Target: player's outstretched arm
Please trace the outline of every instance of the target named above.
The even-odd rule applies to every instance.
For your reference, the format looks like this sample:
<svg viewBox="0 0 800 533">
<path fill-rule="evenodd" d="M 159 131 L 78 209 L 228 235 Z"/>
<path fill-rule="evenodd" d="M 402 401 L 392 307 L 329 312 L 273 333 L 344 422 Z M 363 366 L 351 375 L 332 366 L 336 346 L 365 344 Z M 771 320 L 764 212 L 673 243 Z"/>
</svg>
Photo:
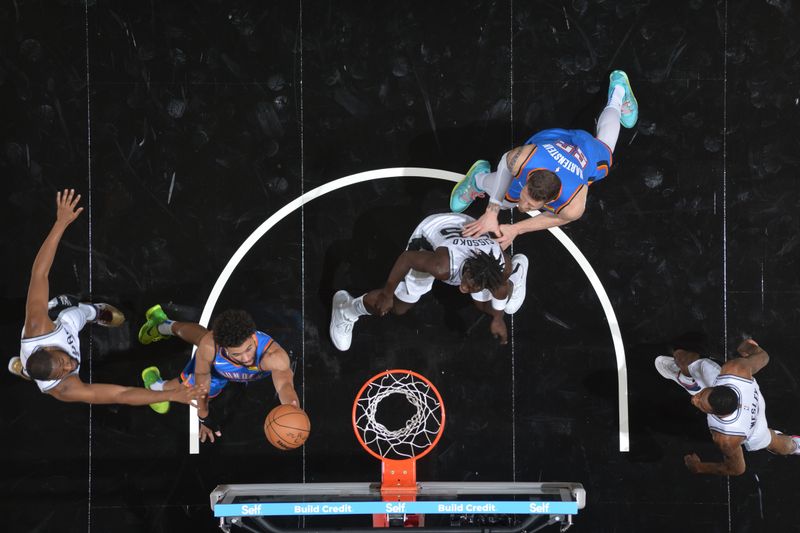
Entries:
<svg viewBox="0 0 800 533">
<path fill-rule="evenodd" d="M 93 404 L 121 404 L 141 406 L 164 401 L 171 401 L 189 404 L 207 395 L 208 389 L 197 385 L 193 387 L 180 387 L 170 391 L 154 391 L 138 387 L 131 387 L 109 384 L 88 384 L 84 383 L 74 376 L 69 376 L 57 388 L 49 392 L 56 399 L 67 402 L 79 402 Z"/>
<path fill-rule="evenodd" d="M 58 245 L 67 227 L 79 216 L 83 209 L 77 205 L 81 197 L 80 193 L 76 195 L 74 189 L 57 192 L 56 199 L 56 221 L 39 250 L 32 266 L 31 277 L 26 304 L 26 315 L 23 335 L 27 337 L 39 335 L 48 331 L 52 324 L 48 317 L 49 283 L 49 274 Z"/>
<path fill-rule="evenodd" d="M 491 302 L 483 302 L 474 300 L 474 303 L 478 309 L 490 316 L 492 320 L 491 320 L 489 328 L 492 335 L 502 346 L 508 343 L 508 335 L 507 328 L 504 317 L 505 314 L 503 310 L 497 310 L 492 307 Z"/>
<path fill-rule="evenodd" d="M 195 355 L 195 369 L 194 373 L 196 385 L 204 388 L 210 391 L 211 369 L 212 362 L 215 356 L 215 346 L 212 333 L 208 332 L 203 336 L 198 345 Z M 198 417 L 205 420 L 209 415 L 208 402 L 208 397 L 206 396 L 197 400 Z"/>
<path fill-rule="evenodd" d="M 440 248 L 434 251 L 404 251 L 398 258 L 392 268 L 386 283 L 383 288 L 377 290 L 372 304 L 375 308 L 378 315 L 382 316 L 388 313 L 394 307 L 394 292 L 398 285 L 411 269 L 433 275 L 435 279 L 444 280 L 449 279 L 449 268 L 450 262 L 448 249 Z"/>
<path fill-rule="evenodd" d="M 268 370 L 272 372 L 272 378 L 274 386 L 278 394 L 281 404 L 291 404 L 300 408 L 299 398 L 295 390 L 293 380 L 293 374 L 289 357 L 287 353 L 278 343 L 273 341 L 268 348 L 266 356 L 262 359 L 264 370 Z"/>
<path fill-rule="evenodd" d="M 546 212 L 523 220 L 512 225 L 500 225 L 500 236 L 495 240 L 506 250 L 518 235 L 564 225 L 580 218 L 583 214 L 585 210 L 585 204 L 587 196 L 587 188 L 583 187 L 572 201 L 557 214 Z"/>
<path fill-rule="evenodd" d="M 440 248 L 432 252 L 430 251 L 404 251 L 395 262 L 390 272 L 384 289 L 393 293 L 397 286 L 411 269 L 433 275 L 436 279 L 445 280 L 449 278 L 449 254 L 446 248 Z"/>
<path fill-rule="evenodd" d="M 693 473 L 701 474 L 724 475 L 737 476 L 742 474 L 746 471 L 746 466 L 741 446 L 745 438 L 726 435 L 712 431 L 712 436 L 715 443 L 719 448 L 723 455 L 723 462 L 702 462 L 695 453 L 684 456 L 684 461 L 688 469 Z"/>
<path fill-rule="evenodd" d="M 466 237 L 474 237 L 489 233 L 499 235 L 498 215 L 503 201 L 512 182 L 519 177 L 522 170 L 529 157 L 535 151 L 536 145 L 524 145 L 511 150 L 502 157 L 495 174 L 489 185 L 489 189 L 485 191 L 489 196 L 489 201 L 483 215 L 477 220 L 464 226 L 462 234 Z"/>
</svg>

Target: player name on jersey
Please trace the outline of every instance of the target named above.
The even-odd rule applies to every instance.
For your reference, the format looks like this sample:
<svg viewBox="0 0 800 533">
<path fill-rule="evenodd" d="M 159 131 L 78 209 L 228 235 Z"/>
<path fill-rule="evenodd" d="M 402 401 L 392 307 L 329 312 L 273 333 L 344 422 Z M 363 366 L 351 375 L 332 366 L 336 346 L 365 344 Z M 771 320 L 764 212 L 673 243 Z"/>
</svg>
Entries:
<svg viewBox="0 0 800 533">
<path fill-rule="evenodd" d="M 559 165 L 568 171 L 577 175 L 583 180 L 583 172 L 580 166 L 575 162 L 570 160 L 556 149 L 556 147 L 551 144 L 543 144 L 542 147 Z"/>
</svg>

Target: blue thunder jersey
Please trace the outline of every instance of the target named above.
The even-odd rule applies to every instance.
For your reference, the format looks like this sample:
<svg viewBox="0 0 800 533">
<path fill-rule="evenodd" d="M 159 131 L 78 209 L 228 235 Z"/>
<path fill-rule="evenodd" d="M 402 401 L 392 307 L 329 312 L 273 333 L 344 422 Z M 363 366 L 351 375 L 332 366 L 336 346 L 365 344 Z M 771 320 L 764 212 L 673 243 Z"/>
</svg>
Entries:
<svg viewBox="0 0 800 533">
<path fill-rule="evenodd" d="M 513 204 L 519 201 L 521 191 L 534 171 L 543 169 L 556 173 L 561 182 L 561 189 L 557 198 L 545 204 L 544 208 L 556 214 L 569 204 L 582 188 L 606 177 L 612 164 L 612 153 L 609 147 L 584 130 L 547 129 L 535 134 L 525 144 L 535 146 L 519 173 L 512 182 L 504 199 Z"/>
<path fill-rule="evenodd" d="M 269 335 L 257 330 L 253 335 L 256 341 L 256 357 L 252 366 L 244 366 L 229 359 L 224 354 L 224 350 L 217 345 L 215 355 L 211 365 L 211 379 L 209 397 L 213 397 L 219 394 L 228 381 L 241 382 L 249 382 L 263 379 L 271 375 L 271 371 L 264 371 L 259 368 L 260 363 L 273 342 L 273 338 Z M 195 381 L 194 371 L 195 367 L 195 357 L 192 358 L 181 373 L 181 378 L 184 383 L 193 385 Z"/>
</svg>

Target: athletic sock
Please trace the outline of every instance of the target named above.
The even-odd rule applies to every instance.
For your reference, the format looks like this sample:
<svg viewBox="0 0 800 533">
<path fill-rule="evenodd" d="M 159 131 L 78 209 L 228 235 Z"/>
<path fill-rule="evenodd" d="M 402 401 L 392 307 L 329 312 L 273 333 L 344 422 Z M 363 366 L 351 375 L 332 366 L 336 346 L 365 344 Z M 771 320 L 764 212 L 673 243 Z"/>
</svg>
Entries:
<svg viewBox="0 0 800 533">
<path fill-rule="evenodd" d="M 693 377 L 689 376 L 685 376 L 682 372 L 679 372 L 678 377 L 679 382 L 684 385 L 691 386 L 692 386 L 696 385 L 696 381 Z"/>
<path fill-rule="evenodd" d="M 482 173 L 475 176 L 475 183 L 476 187 L 480 192 L 484 192 L 486 189 L 486 184 L 491 182 L 494 178 L 497 172 L 489 172 L 487 173 Z"/>
<path fill-rule="evenodd" d="M 174 321 L 168 319 L 163 322 L 157 326 L 158 332 L 162 335 L 166 335 L 173 336 L 172 327 Z"/>
<path fill-rule="evenodd" d="M 490 201 L 494 203 L 501 204 L 510 185 L 515 178 L 508 169 L 506 154 L 504 154 L 498 164 L 496 171 L 477 175 L 475 179 L 476 186 L 480 192 L 488 193 Z"/>
<path fill-rule="evenodd" d="M 616 109 L 621 110 L 622 103 L 625 95 L 625 90 L 623 86 L 617 85 L 607 103 L 607 107 L 611 107 Z"/>
<path fill-rule="evenodd" d="M 791 437 L 795 444 L 795 450 L 790 454 L 793 455 L 800 455 L 800 436 L 793 436 Z"/>
<path fill-rule="evenodd" d="M 84 315 L 87 321 L 91 322 L 97 318 L 98 312 L 97 308 L 93 305 L 90 304 L 78 303 L 77 307 Z"/>
<path fill-rule="evenodd" d="M 159 380 L 150 385 L 149 389 L 155 391 L 163 391 L 164 389 L 165 381 L 164 381 L 160 379 Z"/>
<path fill-rule="evenodd" d="M 357 320 L 361 316 L 365 316 L 370 315 L 365 306 L 363 300 L 365 295 L 361 295 L 360 297 L 356 298 L 352 301 L 350 305 L 343 308 L 344 314 L 346 319 L 353 321 Z"/>
</svg>

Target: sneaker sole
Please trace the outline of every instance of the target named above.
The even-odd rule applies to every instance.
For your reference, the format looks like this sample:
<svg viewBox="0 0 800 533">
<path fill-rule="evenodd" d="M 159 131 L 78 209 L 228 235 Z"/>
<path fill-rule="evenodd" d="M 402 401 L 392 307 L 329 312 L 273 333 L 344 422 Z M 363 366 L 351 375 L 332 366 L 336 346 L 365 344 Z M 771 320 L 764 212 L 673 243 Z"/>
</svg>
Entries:
<svg viewBox="0 0 800 533">
<path fill-rule="evenodd" d="M 154 315 L 159 311 L 166 316 L 161 307 L 160 304 L 156 304 L 147 310 L 145 314 L 146 320 L 145 324 L 143 324 L 138 333 L 138 339 L 141 344 L 146 345 L 163 340 L 168 337 L 157 332 L 156 336 L 148 337 L 147 331 L 153 327 L 157 328 L 157 324 L 153 325 L 150 325 Z"/>
<path fill-rule="evenodd" d="M 526 296 L 526 292 L 527 278 L 529 266 L 529 261 L 526 256 L 522 255 L 518 261 L 518 263 L 524 270 L 522 277 L 522 295 L 518 298 L 520 298 L 519 304 L 513 306 L 511 311 L 506 311 L 507 314 L 511 315 L 516 313 L 521 307 L 524 302 Z M 512 259 L 512 265 L 513 263 L 513 257 Z M 512 298 L 514 296 L 512 293 Z"/>
<path fill-rule="evenodd" d="M 335 339 L 334 330 L 334 322 L 336 311 L 339 306 L 337 304 L 337 296 L 341 294 L 346 294 L 347 298 L 351 298 L 348 292 L 343 290 L 336 292 L 332 300 L 332 304 L 331 319 L 329 327 L 329 336 L 333 345 L 337 350 L 342 351 L 346 351 L 350 349 L 350 345 L 343 348 L 337 345 Z"/>
<path fill-rule="evenodd" d="M 150 386 L 161 378 L 159 368 L 152 366 L 147 368 L 142 371 L 141 375 L 145 388 L 151 391 Z M 159 414 L 165 414 L 169 411 L 170 407 L 170 401 L 163 401 L 165 402 L 160 402 L 149 404 L 149 407 L 154 411 Z M 150 370 L 154 370 L 158 376 L 158 378 L 152 381 L 148 384 L 145 376 Z"/>
<path fill-rule="evenodd" d="M 21 372 L 17 372 L 13 369 L 15 361 L 20 361 L 20 368 L 22 368 L 21 359 L 20 357 L 13 357 L 9 360 L 8 367 L 8 371 L 12 374 L 28 381 L 32 379 Z"/>
<path fill-rule="evenodd" d="M 98 303 L 94 305 L 98 312 L 99 313 L 101 309 L 109 312 L 112 316 L 112 320 L 109 322 L 107 321 L 97 320 L 93 323 L 103 327 L 119 327 L 127 321 L 124 313 L 114 306 L 107 303 Z"/>
<path fill-rule="evenodd" d="M 484 160 L 478 160 L 472 165 L 465 175 L 463 179 L 456 183 L 451 191 L 450 200 L 450 205 L 451 211 L 456 213 L 460 213 L 464 211 L 470 206 L 474 199 L 461 209 L 454 209 L 453 202 L 456 196 L 456 191 L 461 184 L 466 180 L 468 180 L 470 175 L 480 163 L 484 162 Z"/>
<path fill-rule="evenodd" d="M 624 71 L 616 71 L 621 73 L 620 79 L 624 80 L 624 84 L 626 92 L 632 102 L 635 109 L 635 117 L 633 121 L 629 124 L 623 121 L 622 114 L 620 114 L 620 122 L 624 127 L 629 129 L 635 126 L 638 120 L 638 102 L 631 87 L 629 79 L 627 75 Z"/>
</svg>

